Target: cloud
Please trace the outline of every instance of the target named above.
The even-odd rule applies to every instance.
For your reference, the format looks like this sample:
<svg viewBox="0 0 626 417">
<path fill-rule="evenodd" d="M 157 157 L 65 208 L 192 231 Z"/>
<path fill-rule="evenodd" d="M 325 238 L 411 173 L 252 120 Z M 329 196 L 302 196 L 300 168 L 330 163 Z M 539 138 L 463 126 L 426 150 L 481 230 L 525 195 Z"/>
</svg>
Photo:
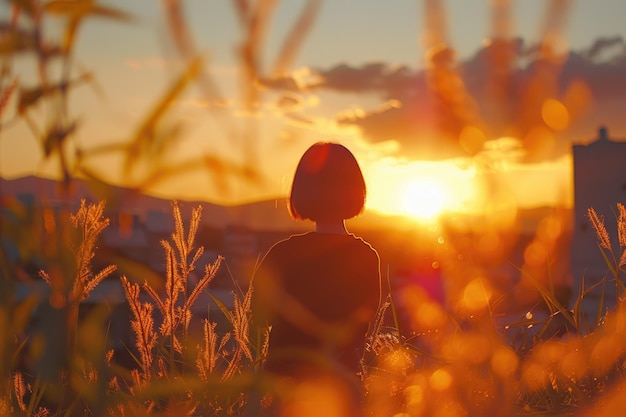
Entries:
<svg viewBox="0 0 626 417">
<path fill-rule="evenodd" d="M 591 47 L 587 52 L 589 59 L 593 60 L 602 55 L 606 50 L 616 46 L 620 48 L 623 53 L 625 45 L 623 38 L 620 35 L 615 37 L 610 37 L 597 39 Z"/>
<path fill-rule="evenodd" d="M 379 91 L 383 92 L 405 85 L 413 79 L 415 75 L 407 66 L 390 66 L 384 63 L 377 62 L 367 64 L 360 67 L 355 67 L 345 64 L 340 64 L 326 71 L 320 70 L 314 70 L 318 76 L 316 83 L 309 85 L 310 88 L 324 88 L 347 92 L 356 91 Z"/>
<path fill-rule="evenodd" d="M 285 116 L 286 118 L 297 125 L 309 126 L 313 126 L 315 124 L 314 120 L 311 119 L 304 116 L 293 113 L 286 113 Z"/>
<path fill-rule="evenodd" d="M 449 135 L 442 134 L 443 129 L 439 129 L 433 109 L 428 100 L 406 100 L 404 104 L 397 100 L 389 100 L 375 110 L 345 113 L 337 117 L 337 123 L 341 125 L 352 125 L 360 128 L 366 139 L 373 143 L 392 141 L 399 144 L 398 151 L 403 154 L 415 158 L 429 160 L 438 159 L 445 157 L 455 157 L 461 155 L 462 151 L 457 142 Z"/>
<path fill-rule="evenodd" d="M 297 125 L 310 127 L 315 125 L 314 119 L 305 115 L 308 108 L 315 107 L 319 104 L 319 99 L 316 95 L 310 94 L 305 95 L 297 93 L 286 92 L 278 96 L 275 101 L 267 105 L 268 109 L 272 109 L 291 122 L 295 123 Z"/>
<path fill-rule="evenodd" d="M 590 49 L 581 53 L 571 53 L 563 68 L 561 76 L 563 83 L 575 79 L 583 79 L 589 87 L 596 101 L 600 101 L 613 98 L 626 98 L 626 85 L 623 81 L 626 76 L 626 46 L 621 38 L 608 38 L 596 41 Z M 619 44 L 620 48 L 614 48 Z"/>
<path fill-rule="evenodd" d="M 301 98 L 293 94 L 283 94 L 276 100 L 276 104 L 278 108 L 290 111 L 301 107 Z"/>
<path fill-rule="evenodd" d="M 280 76 L 282 77 L 269 78 L 265 78 L 259 81 L 262 85 L 267 88 L 282 91 L 280 90 L 293 91 L 300 91 L 301 87 L 297 81 L 297 79 L 292 76 Z"/>
<path fill-rule="evenodd" d="M 555 158 L 567 152 L 571 141 L 582 139 L 580 129 L 595 129 L 606 121 L 614 121 L 603 110 L 607 100 L 626 98 L 626 54 L 623 40 L 617 37 L 596 40 L 588 50 L 559 55 L 547 44 L 526 46 L 521 39 L 497 40 L 487 43 L 470 58 L 462 62 L 455 62 L 454 51 L 449 48 L 428 51 L 426 69 L 413 70 L 403 66 L 391 66 L 380 62 L 354 66 L 343 63 L 327 69 L 308 69 L 308 80 L 281 84 L 295 91 L 332 91 L 340 93 L 366 93 L 380 98 L 380 106 L 357 113 L 340 113 L 335 116 L 339 124 L 357 126 L 371 143 L 397 141 L 399 152 L 413 158 L 432 159 L 480 152 L 481 146 L 468 147 L 459 141 L 468 127 L 481 132 L 485 140 L 511 136 L 521 139 L 528 161 Z M 556 123 L 553 118 L 566 117 Z M 557 103 L 549 107 L 545 103 Z"/>
<path fill-rule="evenodd" d="M 400 146 L 400 151 L 413 157 L 424 159 L 433 159 L 463 155 L 463 150 L 458 144 L 458 133 L 466 124 L 473 123 L 474 116 L 471 114 L 475 106 L 471 99 L 466 93 L 458 94 L 462 85 L 460 78 L 455 79 L 454 74 L 446 69 L 449 51 L 443 51 L 433 54 L 433 62 L 440 68 L 432 72 L 413 71 L 406 67 L 392 67 L 381 63 L 371 64 L 360 67 L 351 67 L 344 64 L 319 73 L 319 78 L 324 81 L 314 87 L 318 89 L 324 88 L 344 92 L 367 92 L 377 94 L 382 103 L 378 108 L 357 114 L 341 114 L 337 116 L 337 122 L 344 125 L 354 125 L 360 128 L 365 138 L 373 142 L 396 141 Z M 447 82 L 457 83 L 453 90 L 443 86 Z"/>
</svg>

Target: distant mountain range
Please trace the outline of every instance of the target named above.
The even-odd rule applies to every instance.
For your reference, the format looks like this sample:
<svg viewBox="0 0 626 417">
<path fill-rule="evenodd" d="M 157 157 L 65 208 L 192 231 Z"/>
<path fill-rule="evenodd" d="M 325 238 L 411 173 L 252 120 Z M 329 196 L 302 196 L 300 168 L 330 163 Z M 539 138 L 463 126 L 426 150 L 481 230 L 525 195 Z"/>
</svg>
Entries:
<svg viewBox="0 0 626 417">
<path fill-rule="evenodd" d="M 147 222 L 149 218 L 161 214 L 170 216 L 173 201 L 141 193 L 135 190 L 73 178 L 70 184 L 64 185 L 58 181 L 34 176 L 28 176 L 9 180 L 0 178 L 0 195 L 18 197 L 25 203 L 40 206 L 60 206 L 75 210 L 79 207 L 81 199 L 89 201 L 106 201 L 106 209 L 107 213 L 126 213 L 136 215 L 142 222 Z M 189 217 L 193 207 L 202 206 L 202 223 L 216 228 L 235 227 L 244 227 L 256 230 L 308 230 L 312 228 L 312 223 L 304 221 L 295 221 L 289 216 L 285 197 L 238 205 L 226 206 L 204 201 L 179 201 L 184 217 Z M 367 212 L 350 222 L 357 228 L 374 228 L 393 227 L 398 219 Z"/>
<path fill-rule="evenodd" d="M 81 198 L 90 201 L 105 200 L 107 213 L 124 213 L 136 215 L 140 221 L 147 222 L 149 218 L 170 218 L 172 201 L 141 193 L 135 190 L 78 179 L 74 179 L 66 186 L 58 181 L 34 176 L 28 176 L 9 180 L 0 178 L 0 197 L 11 196 L 18 197 L 24 202 L 39 206 L 60 206 L 75 210 L 79 207 Z M 204 201 L 179 201 L 184 217 L 189 217 L 193 207 L 202 206 L 202 223 L 215 228 L 236 227 L 243 227 L 255 230 L 292 231 L 312 229 L 312 222 L 295 221 L 289 216 L 285 197 L 268 200 L 231 206 L 226 206 Z M 400 217 L 382 215 L 375 212 L 367 211 L 358 217 L 349 221 L 349 228 L 361 230 L 371 229 L 382 230 L 394 230 L 407 228 L 407 221 Z M 538 221 L 555 209 L 551 207 L 542 207 L 534 209 L 519 211 L 520 219 L 523 229 L 533 230 Z"/>
</svg>

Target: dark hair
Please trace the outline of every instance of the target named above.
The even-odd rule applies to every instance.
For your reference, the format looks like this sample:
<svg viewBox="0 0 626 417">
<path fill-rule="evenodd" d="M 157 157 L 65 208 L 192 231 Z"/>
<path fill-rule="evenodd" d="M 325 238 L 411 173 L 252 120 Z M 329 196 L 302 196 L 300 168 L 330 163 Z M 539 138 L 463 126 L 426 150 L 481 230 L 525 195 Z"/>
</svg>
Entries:
<svg viewBox="0 0 626 417">
<path fill-rule="evenodd" d="M 364 207 L 366 194 L 365 182 L 360 167 L 354 156 L 345 146 L 330 142 L 318 142 L 311 146 L 301 157 L 294 176 L 289 201 L 289 211 L 293 218 L 301 220 L 308 219 L 313 221 L 349 219 L 361 213 Z"/>
</svg>

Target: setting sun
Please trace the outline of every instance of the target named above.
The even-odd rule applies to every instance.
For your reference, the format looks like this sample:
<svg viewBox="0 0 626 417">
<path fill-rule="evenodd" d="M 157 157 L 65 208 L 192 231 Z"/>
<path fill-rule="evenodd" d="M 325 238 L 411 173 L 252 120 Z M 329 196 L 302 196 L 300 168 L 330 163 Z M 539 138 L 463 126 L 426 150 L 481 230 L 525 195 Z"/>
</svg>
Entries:
<svg viewBox="0 0 626 417">
<path fill-rule="evenodd" d="M 420 220 L 432 220 L 439 216 L 446 208 L 449 197 L 445 185 L 433 179 L 427 179 L 417 178 L 419 179 L 408 180 L 402 193 L 401 209 L 408 215 L 416 218 Z"/>
<path fill-rule="evenodd" d="M 440 219 L 444 214 L 453 212 L 474 213 L 479 210 L 481 203 L 481 196 L 474 172 L 471 168 L 458 166 L 453 163 L 444 161 L 432 162 L 415 162 L 407 163 L 389 158 L 383 161 L 379 161 L 367 167 L 368 195 L 367 203 L 369 209 L 385 214 L 403 216 L 421 222 L 433 223 Z"/>
</svg>

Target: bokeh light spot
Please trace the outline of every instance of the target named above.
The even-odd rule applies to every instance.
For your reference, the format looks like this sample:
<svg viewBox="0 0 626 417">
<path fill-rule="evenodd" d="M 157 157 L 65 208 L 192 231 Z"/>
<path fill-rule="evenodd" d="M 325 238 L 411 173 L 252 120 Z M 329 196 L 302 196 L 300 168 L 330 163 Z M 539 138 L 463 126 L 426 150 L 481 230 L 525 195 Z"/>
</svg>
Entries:
<svg viewBox="0 0 626 417">
<path fill-rule="evenodd" d="M 562 359 L 559 366 L 560 371 L 566 376 L 575 380 L 579 380 L 583 378 L 589 369 L 586 357 L 580 350 L 574 350 L 565 355 Z"/>
<path fill-rule="evenodd" d="M 491 366 L 495 374 L 504 379 L 511 377 L 516 372 L 519 365 L 519 359 L 513 350 L 507 347 L 501 346 L 495 350 L 491 358 Z"/>
<path fill-rule="evenodd" d="M 548 380 L 548 376 L 547 371 L 544 366 L 534 361 L 528 361 L 525 365 L 522 374 L 522 381 L 526 387 L 530 392 L 536 391 L 542 388 L 547 384 Z"/>
<path fill-rule="evenodd" d="M 471 125 L 463 128 L 459 136 L 459 144 L 463 150 L 465 150 L 468 154 L 473 155 L 479 152 L 482 148 L 487 139 L 483 131 L 476 127 Z"/>
<path fill-rule="evenodd" d="M 541 240 L 545 242 L 554 242 L 559 238 L 562 233 L 563 229 L 562 221 L 556 217 L 552 216 L 548 216 L 542 220 L 538 227 L 537 232 L 537 237 Z"/>
<path fill-rule="evenodd" d="M 618 337 L 614 335 L 607 335 L 607 336 L 600 338 L 591 352 L 591 361 L 593 364 L 593 370 L 595 375 L 600 375 L 604 374 L 613 367 L 618 358 L 624 353 L 623 343 L 620 342 Z"/>
<path fill-rule="evenodd" d="M 548 255 L 548 250 L 542 242 L 538 241 L 535 241 L 528 245 L 524 252 L 524 259 L 527 264 L 531 266 L 538 267 L 546 264 Z"/>
<path fill-rule="evenodd" d="M 566 346 L 564 343 L 557 341 L 549 341 L 539 345 L 536 349 L 536 356 L 544 363 L 551 364 L 555 364 L 559 362 L 566 353 Z"/>
<path fill-rule="evenodd" d="M 423 404 L 425 395 L 424 390 L 421 386 L 415 385 L 409 385 L 405 390 L 405 394 L 406 402 L 407 406 L 414 407 Z"/>
<path fill-rule="evenodd" d="M 433 389 L 437 391 L 443 391 L 449 388 L 453 382 L 453 378 L 451 374 L 447 370 L 443 369 L 438 369 L 431 375 L 430 384 Z"/>
<path fill-rule="evenodd" d="M 314 379 L 302 382 L 293 387 L 293 391 L 284 402 L 284 408 L 281 416 L 305 417 L 308 416 L 345 416 L 349 409 L 346 398 L 350 398 L 346 386 L 338 381 L 328 378 Z"/>
<path fill-rule="evenodd" d="M 568 109 L 560 101 L 553 99 L 548 99 L 543 103 L 541 111 L 544 122 L 551 128 L 558 131 L 564 130 L 569 126 L 570 120 Z"/>
<path fill-rule="evenodd" d="M 421 330 L 432 330 L 440 328 L 445 324 L 446 316 L 442 308 L 437 303 L 428 301 L 422 304 L 419 308 L 417 312 L 417 318 L 420 331 Z"/>
<path fill-rule="evenodd" d="M 463 297 L 462 301 L 464 306 L 470 310 L 476 311 L 482 309 L 488 305 L 491 294 L 486 282 L 479 278 L 477 278 L 467 284 L 463 292 Z"/>
</svg>

